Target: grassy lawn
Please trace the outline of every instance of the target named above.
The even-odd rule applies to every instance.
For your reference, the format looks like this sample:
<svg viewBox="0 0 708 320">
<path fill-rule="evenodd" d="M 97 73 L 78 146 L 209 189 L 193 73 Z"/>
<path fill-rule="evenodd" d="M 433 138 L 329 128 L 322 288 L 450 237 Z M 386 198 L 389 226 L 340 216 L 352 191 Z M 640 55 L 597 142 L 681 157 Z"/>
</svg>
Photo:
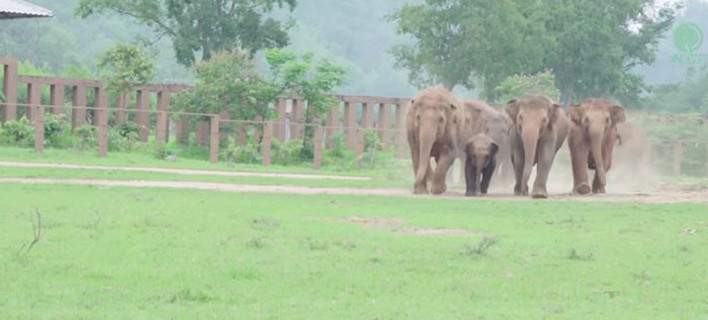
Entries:
<svg viewBox="0 0 708 320">
<path fill-rule="evenodd" d="M 393 199 L 371 197 L 265 195 L 150 189 L 0 185 L 0 213 L 0 319 L 491 319 L 705 319 L 708 315 L 708 249 L 708 206 L 695 204 L 655 205 L 554 202 L 505 202 L 438 199 Z M 352 216 L 403 221 L 401 227 L 372 227 L 342 221 Z M 20 249 L 32 240 L 32 213 L 37 208 L 42 213 L 43 237 L 29 252 Z M 412 227 L 466 229 L 467 235 L 424 236 L 410 231 Z M 486 250 L 478 244 L 491 244 Z"/>
</svg>

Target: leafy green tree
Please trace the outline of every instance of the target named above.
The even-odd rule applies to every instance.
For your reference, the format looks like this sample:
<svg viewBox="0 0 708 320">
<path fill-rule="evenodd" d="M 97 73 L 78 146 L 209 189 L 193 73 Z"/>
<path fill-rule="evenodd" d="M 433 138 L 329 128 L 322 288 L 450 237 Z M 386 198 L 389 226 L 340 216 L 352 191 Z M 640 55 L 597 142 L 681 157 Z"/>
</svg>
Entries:
<svg viewBox="0 0 708 320">
<path fill-rule="evenodd" d="M 153 79 L 155 71 L 155 64 L 151 57 L 139 47 L 132 45 L 119 43 L 104 53 L 99 58 L 98 66 L 108 83 L 109 88 L 117 92 L 125 92 L 137 85 L 143 84 L 147 83 Z"/>
<path fill-rule="evenodd" d="M 194 0 L 190 1 L 176 0 L 81 0 L 76 10 L 77 15 L 84 18 L 98 13 L 113 13 L 133 18 L 138 22 L 151 28 L 158 34 L 169 37 L 172 41 L 177 60 L 183 65 L 190 66 L 197 60 L 197 53 L 201 53 L 201 60 L 209 60 L 215 52 L 245 50 L 253 53 L 265 48 L 282 47 L 288 44 L 289 40 L 287 32 L 289 25 L 268 16 L 275 9 L 288 7 L 292 10 L 296 4 L 296 0 Z"/>
<path fill-rule="evenodd" d="M 589 96 L 608 95 L 635 100 L 643 88 L 643 80 L 631 71 L 637 66 L 650 63 L 654 60 L 657 42 L 672 24 L 676 11 L 674 6 L 658 7 L 653 0 L 426 0 L 421 4 L 405 6 L 390 18 L 398 25 L 400 34 L 409 36 L 416 40 L 415 44 L 396 47 L 393 52 L 400 66 L 407 68 L 413 81 L 438 82 L 450 87 L 462 85 L 470 89 L 475 80 L 481 84 L 485 96 L 492 100 L 498 98 L 494 90 L 504 79 L 515 74 L 534 74 L 550 68 L 556 76 L 556 83 L 566 99 L 581 99 Z"/>
<path fill-rule="evenodd" d="M 337 101 L 333 95 L 335 90 L 345 82 L 346 70 L 342 67 L 325 59 L 316 60 L 313 54 L 308 53 L 303 55 L 287 50 L 277 49 L 271 49 L 266 52 L 266 59 L 269 65 L 275 84 L 285 92 L 301 97 L 308 103 L 305 113 L 305 123 L 321 122 L 329 110 L 337 105 Z M 303 141 L 303 158 L 311 159 L 313 155 L 313 148 L 314 128 L 307 126 L 305 130 L 305 137 Z"/>
<path fill-rule="evenodd" d="M 545 72 L 533 75 L 516 75 L 509 77 L 500 83 L 500 85 L 495 89 L 496 93 L 499 98 L 499 101 L 504 102 L 512 100 L 528 94 L 539 95 L 545 95 L 557 101 L 560 99 L 560 93 L 555 83 L 555 77 L 551 71 L 545 71 Z"/>
<path fill-rule="evenodd" d="M 186 92 L 176 97 L 175 103 L 178 110 L 201 113 L 216 114 L 226 110 L 232 119 L 245 120 L 252 120 L 259 116 L 266 120 L 272 116 L 268 105 L 275 100 L 280 93 L 280 89 L 264 79 L 257 71 L 253 60 L 249 55 L 242 52 L 223 52 L 213 56 L 211 60 L 198 63 L 195 70 L 197 80 L 194 91 Z"/>
</svg>

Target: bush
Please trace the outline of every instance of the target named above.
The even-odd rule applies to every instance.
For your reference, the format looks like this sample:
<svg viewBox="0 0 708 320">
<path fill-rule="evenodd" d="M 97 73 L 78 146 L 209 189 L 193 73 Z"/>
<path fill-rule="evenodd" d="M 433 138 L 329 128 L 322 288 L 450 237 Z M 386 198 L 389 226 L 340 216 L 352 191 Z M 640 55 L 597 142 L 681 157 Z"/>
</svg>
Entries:
<svg viewBox="0 0 708 320">
<path fill-rule="evenodd" d="M 291 140 L 287 142 L 283 143 L 276 139 L 272 139 L 272 163 L 274 164 L 286 166 L 289 165 L 301 164 L 305 162 L 302 158 L 303 140 Z"/>
<path fill-rule="evenodd" d="M 45 114 L 44 130 L 45 144 L 59 148 L 69 146 L 72 140 L 71 127 L 64 114 Z"/>
<path fill-rule="evenodd" d="M 23 117 L 18 120 L 13 120 L 5 122 L 2 126 L 2 131 L 0 135 L 0 141 L 4 144 L 27 146 L 34 144 L 34 128 L 29 119 Z"/>
<path fill-rule="evenodd" d="M 248 141 L 247 145 L 239 145 L 235 139 L 229 139 L 228 145 L 226 149 L 222 151 L 221 158 L 227 162 L 236 163 L 253 164 L 257 164 L 262 162 L 262 156 L 259 150 L 258 144 L 253 141 Z"/>
<path fill-rule="evenodd" d="M 507 78 L 499 84 L 499 85 L 495 90 L 500 102 L 505 103 L 513 99 L 517 99 L 525 95 L 534 94 L 538 94 L 547 96 L 555 101 L 560 100 L 560 92 L 555 84 L 555 75 L 549 71 L 532 75 L 515 75 Z"/>
<path fill-rule="evenodd" d="M 86 150 L 97 146 L 97 127 L 90 125 L 84 125 L 75 129 L 74 132 L 75 137 L 74 142 L 74 148 L 80 150 Z"/>
<path fill-rule="evenodd" d="M 109 149 L 111 150 L 127 152 L 132 152 L 143 144 L 139 141 L 139 126 L 134 122 L 129 121 L 118 125 L 109 131 Z"/>
<path fill-rule="evenodd" d="M 173 150 L 169 148 L 163 143 L 164 144 L 156 144 L 154 148 L 154 152 L 153 155 L 156 159 L 161 160 L 165 160 L 169 158 L 176 157 L 176 152 Z"/>
</svg>

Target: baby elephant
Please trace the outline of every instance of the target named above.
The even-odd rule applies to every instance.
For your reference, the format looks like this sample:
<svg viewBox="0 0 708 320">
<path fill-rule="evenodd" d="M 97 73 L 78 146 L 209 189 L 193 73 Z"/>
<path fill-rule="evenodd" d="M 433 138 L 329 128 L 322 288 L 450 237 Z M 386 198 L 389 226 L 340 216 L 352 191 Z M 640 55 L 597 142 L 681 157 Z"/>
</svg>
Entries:
<svg viewBox="0 0 708 320">
<path fill-rule="evenodd" d="M 464 151 L 466 155 L 465 173 L 467 190 L 465 195 L 469 197 L 480 195 L 478 194 L 486 195 L 488 191 L 489 185 L 496 167 L 496 155 L 500 147 L 486 134 L 477 134 L 468 140 L 465 145 Z"/>
</svg>

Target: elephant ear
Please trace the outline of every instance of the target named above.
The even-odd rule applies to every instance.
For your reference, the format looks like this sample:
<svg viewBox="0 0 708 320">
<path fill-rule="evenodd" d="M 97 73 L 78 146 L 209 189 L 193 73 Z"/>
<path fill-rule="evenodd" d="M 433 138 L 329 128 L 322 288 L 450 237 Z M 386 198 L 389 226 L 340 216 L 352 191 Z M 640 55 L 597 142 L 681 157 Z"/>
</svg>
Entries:
<svg viewBox="0 0 708 320">
<path fill-rule="evenodd" d="M 622 123 L 626 121 L 624 109 L 623 107 L 616 105 L 611 108 L 611 117 L 613 124 L 617 124 Z"/>
<path fill-rule="evenodd" d="M 507 103 L 507 106 L 505 110 L 507 114 L 510 118 L 513 123 L 516 123 L 519 110 L 518 100 L 512 100 Z"/>
<path fill-rule="evenodd" d="M 569 108 L 569 115 L 572 122 L 579 125 L 582 123 L 583 113 L 584 115 L 584 109 L 580 105 L 576 105 Z"/>
</svg>

